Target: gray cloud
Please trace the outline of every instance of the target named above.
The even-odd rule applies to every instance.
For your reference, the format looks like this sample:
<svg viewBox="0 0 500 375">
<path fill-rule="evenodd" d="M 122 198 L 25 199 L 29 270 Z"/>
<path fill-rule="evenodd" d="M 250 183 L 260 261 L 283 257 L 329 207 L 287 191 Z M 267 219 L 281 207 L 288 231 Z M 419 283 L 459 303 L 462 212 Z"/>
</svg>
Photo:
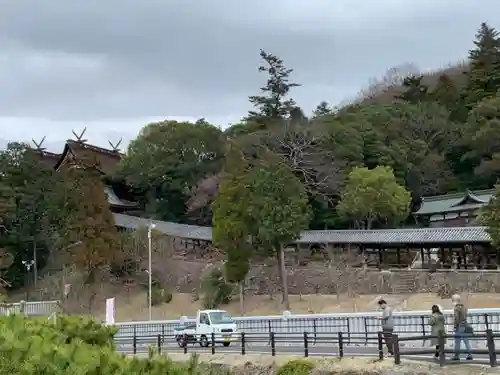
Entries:
<svg viewBox="0 0 500 375">
<path fill-rule="evenodd" d="M 0 94 L 0 137 L 10 139 L 19 133 L 19 128 L 13 132 L 5 118 L 15 118 L 26 133 L 45 124 L 52 133 L 47 135 L 63 139 L 71 135 L 66 121 L 83 123 L 92 122 L 98 143 L 105 143 L 107 128 L 115 120 L 112 131 L 134 134 L 147 118 L 181 116 L 196 118 L 202 116 L 222 124 L 235 120 L 248 109 L 247 96 L 257 92 L 265 78 L 257 73 L 259 48 L 263 48 L 282 57 L 287 65 L 295 69 L 295 80 L 304 85 L 293 93 L 299 104 L 309 111 L 322 99 L 335 103 L 353 95 L 372 77 L 395 65 L 409 61 L 424 69 L 434 69 L 465 57 L 480 21 L 488 21 L 494 26 L 500 26 L 500 4 L 491 0 L 444 0 L 438 1 L 418 0 L 313 0 L 239 1 L 219 0 L 192 2 L 176 0 L 39 1 L 31 0 L 3 0 L 0 28 L 0 80 L 4 87 Z M 119 127 L 115 118 L 128 119 Z"/>
</svg>

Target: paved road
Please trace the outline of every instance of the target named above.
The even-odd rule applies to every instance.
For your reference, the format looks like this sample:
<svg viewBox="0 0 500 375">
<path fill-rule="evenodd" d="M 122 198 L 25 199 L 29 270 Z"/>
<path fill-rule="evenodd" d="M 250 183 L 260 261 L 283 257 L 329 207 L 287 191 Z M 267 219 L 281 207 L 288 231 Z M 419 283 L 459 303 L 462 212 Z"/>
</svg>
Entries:
<svg viewBox="0 0 500 375">
<path fill-rule="evenodd" d="M 344 356 L 349 357 L 359 356 L 366 357 L 378 357 L 378 350 L 376 346 L 361 346 L 347 345 L 344 349 Z M 433 355 L 432 348 L 419 346 L 421 347 L 401 348 L 402 353 L 401 355 L 403 362 L 405 358 L 418 359 L 430 359 Z M 309 356 L 338 356 L 339 350 L 338 346 L 322 344 L 309 344 Z M 285 345 L 283 342 L 283 345 L 276 345 L 276 355 L 304 355 L 304 347 L 299 343 Z M 271 346 L 264 343 L 249 343 L 246 348 L 246 354 L 266 354 L 271 355 Z M 237 342 L 228 347 L 216 345 L 215 349 L 215 353 L 241 354 L 241 344 Z M 117 346 L 117 350 L 125 354 L 133 354 L 133 347 L 131 341 L 121 341 Z M 162 352 L 169 353 L 183 353 L 183 348 L 179 348 L 175 343 L 165 343 L 162 348 Z M 188 353 L 211 353 L 211 347 L 205 348 L 201 348 L 198 344 L 190 345 L 186 348 Z M 147 352 L 149 346 L 157 347 L 157 343 L 150 339 L 150 342 L 137 345 L 137 353 L 143 353 Z M 474 363 L 488 364 L 488 356 L 485 354 L 475 356 Z M 387 355 L 384 347 L 384 357 L 388 356 Z M 420 352 L 427 349 L 427 353 Z M 448 358 L 451 355 L 447 354 Z"/>
</svg>

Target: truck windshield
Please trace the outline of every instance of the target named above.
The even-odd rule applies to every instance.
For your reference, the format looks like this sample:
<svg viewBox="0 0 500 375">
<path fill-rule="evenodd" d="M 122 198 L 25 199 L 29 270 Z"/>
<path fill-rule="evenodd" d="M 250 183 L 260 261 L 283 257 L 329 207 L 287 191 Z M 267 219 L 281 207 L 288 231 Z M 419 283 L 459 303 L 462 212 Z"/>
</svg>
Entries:
<svg viewBox="0 0 500 375">
<path fill-rule="evenodd" d="M 210 312 L 210 316 L 212 324 L 234 323 L 234 320 L 224 311 L 218 311 L 214 312 Z"/>
</svg>

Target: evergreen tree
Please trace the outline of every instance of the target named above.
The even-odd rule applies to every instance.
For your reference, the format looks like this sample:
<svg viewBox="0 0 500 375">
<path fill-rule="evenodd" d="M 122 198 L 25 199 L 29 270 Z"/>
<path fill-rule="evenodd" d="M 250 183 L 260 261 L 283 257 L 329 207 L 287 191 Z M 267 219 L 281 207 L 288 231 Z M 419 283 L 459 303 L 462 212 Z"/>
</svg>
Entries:
<svg viewBox="0 0 500 375">
<path fill-rule="evenodd" d="M 260 122 L 266 122 L 270 120 L 277 120 L 290 118 L 292 113 L 296 112 L 297 105 L 294 100 L 290 98 L 286 98 L 289 94 L 291 88 L 300 86 L 299 84 L 290 82 L 290 76 L 294 69 L 285 68 L 283 60 L 276 56 L 261 50 L 260 55 L 264 63 L 259 68 L 259 72 L 265 72 L 269 75 L 266 85 L 261 88 L 261 95 L 250 96 L 248 101 L 257 109 L 253 111 L 249 111 L 247 119 L 251 119 Z"/>
<path fill-rule="evenodd" d="M 82 241 L 81 245 L 71 249 L 72 262 L 84 276 L 86 285 L 94 282 L 98 272 L 108 267 L 117 259 L 119 254 L 118 235 L 105 193 L 100 173 L 96 168 L 88 165 L 73 165 L 66 171 L 67 187 L 65 212 L 67 216 L 64 233 L 64 241 L 69 245 Z"/>
<path fill-rule="evenodd" d="M 500 88 L 500 41 L 498 32 L 487 24 L 483 22 L 480 27 L 476 35 L 476 39 L 474 42 L 475 48 L 469 51 L 470 69 L 468 76 L 466 100 L 469 109 L 484 98 L 495 95 Z"/>
<path fill-rule="evenodd" d="M 500 245 L 500 185 L 495 185 L 495 193 L 487 205 L 483 207 L 480 217 L 483 225 L 487 227 L 486 231 L 487 231 L 491 238 L 491 242 L 494 247 L 498 248 Z"/>
<path fill-rule="evenodd" d="M 437 102 L 450 111 L 450 120 L 461 122 L 465 122 L 467 119 L 468 112 L 464 104 L 462 96 L 454 81 L 447 74 L 443 73 L 439 77 L 435 88 L 430 94 L 431 99 Z"/>
<path fill-rule="evenodd" d="M 405 77 L 403 84 L 404 92 L 396 98 L 412 103 L 416 103 L 428 99 L 428 86 L 422 83 L 423 75 L 417 76 L 412 76 Z"/>
<path fill-rule="evenodd" d="M 326 101 L 322 101 L 315 109 L 313 112 L 313 117 L 316 118 L 328 115 L 333 113 L 333 109 Z"/>
</svg>

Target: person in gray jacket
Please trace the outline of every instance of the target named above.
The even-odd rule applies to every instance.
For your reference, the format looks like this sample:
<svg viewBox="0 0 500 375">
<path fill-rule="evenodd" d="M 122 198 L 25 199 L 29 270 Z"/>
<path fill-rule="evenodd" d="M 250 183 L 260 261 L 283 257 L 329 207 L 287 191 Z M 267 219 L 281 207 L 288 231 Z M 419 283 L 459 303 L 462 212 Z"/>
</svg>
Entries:
<svg viewBox="0 0 500 375">
<path fill-rule="evenodd" d="M 389 354 L 394 355 L 393 348 L 393 341 L 394 321 L 392 308 L 389 306 L 385 300 L 382 299 L 377 302 L 379 306 L 382 311 L 382 316 L 378 318 L 381 322 L 382 328 L 382 332 Z"/>
</svg>

